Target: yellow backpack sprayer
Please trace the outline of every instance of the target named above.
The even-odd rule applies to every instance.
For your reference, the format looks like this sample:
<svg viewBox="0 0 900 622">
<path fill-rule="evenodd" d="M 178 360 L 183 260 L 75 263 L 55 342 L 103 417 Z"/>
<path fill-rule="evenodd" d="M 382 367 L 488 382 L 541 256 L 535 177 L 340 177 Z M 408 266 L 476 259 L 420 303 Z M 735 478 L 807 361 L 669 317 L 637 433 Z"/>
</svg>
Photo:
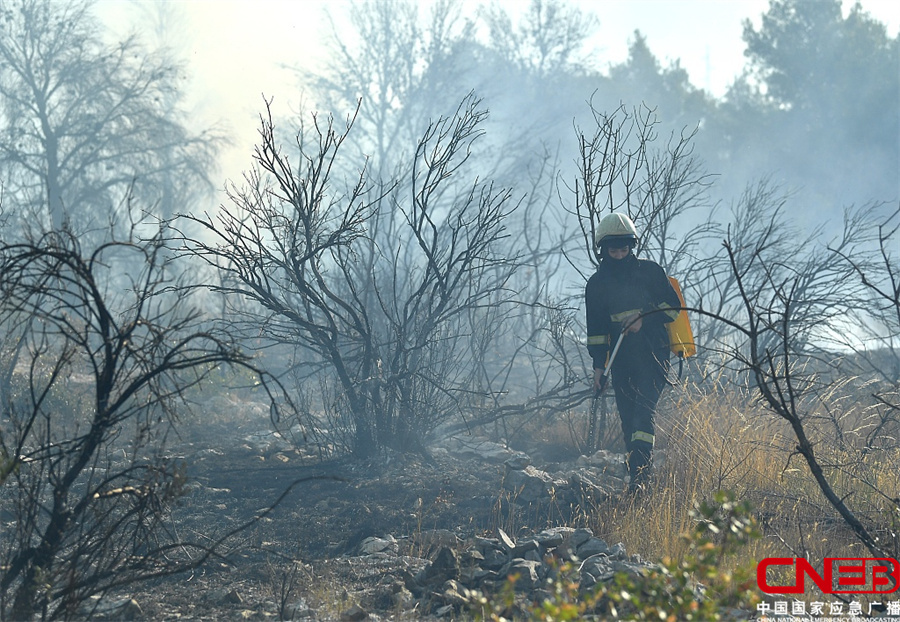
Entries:
<svg viewBox="0 0 900 622">
<path fill-rule="evenodd" d="M 668 278 L 678 296 L 682 308 L 679 313 L 676 319 L 666 325 L 669 337 L 670 349 L 681 361 L 696 354 L 696 346 L 687 313 L 685 309 L 686 305 L 679 283 L 673 276 Z"/>
</svg>

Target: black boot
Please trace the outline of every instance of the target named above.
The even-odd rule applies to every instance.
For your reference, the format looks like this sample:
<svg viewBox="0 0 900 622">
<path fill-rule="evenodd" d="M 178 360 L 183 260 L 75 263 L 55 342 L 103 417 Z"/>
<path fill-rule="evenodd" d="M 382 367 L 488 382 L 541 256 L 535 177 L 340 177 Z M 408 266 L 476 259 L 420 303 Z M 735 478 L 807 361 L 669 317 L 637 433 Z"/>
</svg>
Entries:
<svg viewBox="0 0 900 622">
<path fill-rule="evenodd" d="M 638 492 L 646 488 L 650 477 L 652 466 L 652 454 L 653 444 L 643 441 L 633 441 L 631 449 L 628 454 L 628 469 L 630 477 L 629 492 Z"/>
</svg>

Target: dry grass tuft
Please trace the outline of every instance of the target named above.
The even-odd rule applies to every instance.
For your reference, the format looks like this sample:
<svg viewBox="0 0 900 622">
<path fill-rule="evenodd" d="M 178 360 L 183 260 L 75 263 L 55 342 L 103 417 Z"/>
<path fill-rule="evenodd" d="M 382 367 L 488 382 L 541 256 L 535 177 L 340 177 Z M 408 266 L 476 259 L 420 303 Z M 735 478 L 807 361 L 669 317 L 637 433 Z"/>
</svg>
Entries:
<svg viewBox="0 0 900 622">
<path fill-rule="evenodd" d="M 788 425 L 764 409 L 744 393 L 735 389 L 707 391 L 684 385 L 669 393 L 660 409 L 657 436 L 657 466 L 651 491 L 630 501 L 611 501 L 591 509 L 590 527 L 609 542 L 623 542 L 629 552 L 653 559 L 667 556 L 678 559 L 686 553 L 682 534 L 692 528 L 690 510 L 722 489 L 732 491 L 738 499 L 750 501 L 765 536 L 747 547 L 733 563 L 754 565 L 765 556 L 806 557 L 817 564 L 825 557 L 869 556 L 821 493 L 805 462 L 792 451 L 796 442 Z M 824 399 L 810 408 L 807 426 L 826 474 L 863 523 L 889 540 L 896 531 L 897 500 L 900 496 L 900 452 L 895 448 L 873 448 L 861 396 L 831 397 L 826 408 Z M 811 591 L 807 599 L 822 598 Z M 895 555 L 898 544 L 894 534 Z"/>
</svg>

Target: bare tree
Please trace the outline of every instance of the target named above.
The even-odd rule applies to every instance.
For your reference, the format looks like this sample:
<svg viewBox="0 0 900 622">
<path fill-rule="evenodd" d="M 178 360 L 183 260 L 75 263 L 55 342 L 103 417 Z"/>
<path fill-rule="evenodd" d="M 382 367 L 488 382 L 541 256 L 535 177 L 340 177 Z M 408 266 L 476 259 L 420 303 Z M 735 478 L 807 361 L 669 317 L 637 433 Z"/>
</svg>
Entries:
<svg viewBox="0 0 900 622">
<path fill-rule="evenodd" d="M 452 114 L 456 103 L 469 92 L 476 92 L 492 113 L 484 125 L 487 136 L 474 148 L 493 179 L 510 187 L 531 187 L 533 173 L 549 160 L 559 164 L 558 152 L 565 123 L 574 113 L 582 97 L 572 85 L 582 70 L 576 58 L 595 20 L 592 16 L 558 0 L 530 3 L 528 13 L 516 24 L 502 8 L 494 6 L 469 17 L 458 0 L 443 0 L 424 6 L 408 0 L 352 2 L 344 13 L 331 16 L 333 29 L 325 62 L 312 73 L 301 74 L 305 88 L 312 87 L 320 110 L 346 110 L 362 100 L 356 127 L 345 149 L 369 156 L 369 179 L 406 179 L 415 143 L 430 120 Z M 482 24 L 491 32 L 483 38 L 478 36 Z"/>
<path fill-rule="evenodd" d="M 514 23 L 509 13 L 494 2 L 483 10 L 483 18 L 488 27 L 491 46 L 504 56 L 510 65 L 543 77 L 551 77 L 581 69 L 585 59 L 585 43 L 597 25 L 597 17 L 561 0 L 530 0 L 527 11 L 518 23 Z"/>
<path fill-rule="evenodd" d="M 900 384 L 900 344 L 897 339 L 900 334 L 900 271 L 897 267 L 897 240 L 900 235 L 900 208 L 896 208 L 886 215 L 877 227 L 877 250 L 874 259 L 865 262 L 859 257 L 850 255 L 843 249 L 833 245 L 832 250 L 852 266 L 856 276 L 863 287 L 863 295 L 857 300 L 848 300 L 844 307 L 853 330 L 840 334 L 846 338 L 838 340 L 838 345 L 849 346 L 858 354 L 865 369 L 871 373 L 877 374 L 883 381 L 895 385 Z"/>
<path fill-rule="evenodd" d="M 896 317 L 895 270 L 884 244 L 896 231 L 882 225 L 874 236 L 865 232 L 873 227 L 871 209 L 849 211 L 842 233 L 826 244 L 816 237 L 805 239 L 779 227 L 778 209 L 768 212 L 769 219 L 729 235 L 722 244 L 728 263 L 727 278 L 716 278 L 716 289 L 728 282 L 731 303 L 715 312 L 697 307 L 688 310 L 727 326 L 730 336 L 716 346 L 749 380 L 749 389 L 766 409 L 786 424 L 782 441 L 787 451 L 785 473 L 796 458 L 800 458 L 827 502 L 862 545 L 875 557 L 895 556 L 897 552 L 896 517 L 899 511 L 894 483 L 881 477 L 900 468 L 897 458 L 897 439 L 900 429 L 895 386 L 884 394 L 874 390 L 869 380 L 848 375 L 847 355 L 831 349 L 837 339 L 854 329 L 846 317 L 867 307 L 870 311 Z M 870 241 L 876 237 L 883 262 L 873 261 Z M 867 287 L 876 295 L 865 297 Z M 881 299 L 881 307 L 871 304 Z M 754 210 L 746 215 L 761 215 Z"/>
<path fill-rule="evenodd" d="M 67 223 L 83 232 L 91 228 L 103 229 L 129 192 L 149 205 L 159 200 L 158 209 L 164 216 L 172 213 L 176 203 L 195 197 L 198 189 L 212 188 L 208 176 L 214 149 L 220 139 L 210 132 L 193 134 L 185 125 L 177 106 L 179 69 L 176 64 L 145 51 L 133 37 L 111 47 L 104 43 L 92 14 L 90 0 L 10 0 L 0 12 L 0 114 L 5 129 L 0 134 L 0 163 L 8 206 L 15 206 L 21 220 L 32 226 L 60 228 Z"/>
<path fill-rule="evenodd" d="M 732 249 L 731 257 L 722 246 L 717 253 L 708 252 L 695 263 L 692 273 L 692 290 L 695 305 L 714 315 L 736 321 L 745 315 L 745 304 L 738 283 L 760 304 L 772 303 L 778 295 L 772 287 L 773 282 L 792 280 L 795 286 L 792 314 L 793 346 L 797 351 L 827 359 L 838 358 L 832 349 L 847 350 L 837 335 L 857 335 L 859 331 L 850 326 L 838 327 L 848 319 L 852 307 L 858 312 L 869 307 L 864 291 L 854 279 L 850 267 L 842 261 L 841 255 L 853 256 L 863 270 L 873 268 L 870 248 L 874 241 L 872 222 L 877 213 L 869 206 L 847 209 L 841 231 L 828 237 L 829 222 L 814 228 L 801 228 L 788 216 L 787 207 L 793 198 L 766 179 L 749 186 L 731 209 L 728 220 L 721 225 Z M 708 316 L 701 315 L 697 318 L 705 350 L 712 352 L 718 350 L 727 360 L 736 343 L 744 338 L 722 322 L 708 321 Z"/>
<path fill-rule="evenodd" d="M 634 221 L 641 235 L 637 251 L 648 253 L 670 273 L 681 273 L 684 265 L 695 257 L 698 244 L 709 238 L 712 230 L 708 222 L 696 224 L 690 211 L 704 206 L 704 191 L 710 184 L 710 176 L 704 173 L 692 152 L 692 141 L 697 131 L 672 135 L 663 147 L 659 147 L 658 122 L 652 109 L 643 106 L 629 111 L 622 106 L 610 113 L 590 106 L 595 126 L 589 133 L 576 128 L 579 140 L 579 170 L 574 185 L 575 200 L 574 213 L 577 217 L 589 261 L 596 266 L 597 259 L 594 252 L 595 226 L 606 212 L 624 212 Z"/>
<path fill-rule="evenodd" d="M 844 351 L 851 352 L 837 361 L 842 372 L 861 377 L 856 390 L 864 394 L 872 403 L 862 435 L 863 449 L 879 453 L 895 451 L 900 447 L 900 345 L 897 340 L 900 333 L 900 270 L 897 266 L 896 248 L 900 226 L 900 209 L 894 208 L 878 222 L 875 249 L 870 257 L 851 253 L 834 245 L 830 249 L 843 259 L 853 271 L 851 278 L 859 288 L 841 301 L 842 320 L 833 341 Z M 865 485 L 877 489 L 879 483 L 868 478 Z M 900 540 L 894 535 L 895 555 L 900 549 Z"/>
<path fill-rule="evenodd" d="M 823 495 L 869 552 L 877 558 L 895 554 L 896 543 L 882 537 L 882 531 L 890 527 L 883 520 L 900 510 L 886 488 L 859 476 L 865 469 L 867 447 L 855 446 L 848 439 L 864 431 L 849 417 L 829 415 L 837 404 L 828 404 L 836 394 L 828 389 L 836 385 L 828 381 L 828 367 L 816 369 L 805 346 L 809 335 L 810 304 L 819 309 L 819 327 L 830 320 L 825 307 L 838 298 L 814 296 L 817 289 L 815 281 L 810 279 L 808 266 L 801 266 L 792 277 L 780 278 L 773 274 L 768 283 L 771 295 L 761 300 L 745 288 L 731 244 L 726 243 L 745 308 L 745 334 L 748 340 L 747 354 L 736 353 L 736 358 L 745 364 L 752 376 L 756 388 L 769 409 L 788 424 L 796 442 L 794 451 L 804 462 Z M 889 453 L 882 453 L 879 459 L 894 462 L 893 473 L 899 466 Z M 877 510 L 866 502 L 875 494 Z M 824 285 L 826 290 L 836 284 L 840 290 L 839 281 Z M 795 323 L 795 308 L 800 321 Z M 854 504 L 854 495 L 860 500 Z"/>
<path fill-rule="evenodd" d="M 473 95 L 464 98 L 455 115 L 429 123 L 417 145 L 410 176 L 381 190 L 368 188 L 365 168 L 342 190 L 335 175 L 340 157 L 353 120 L 340 130 L 314 117 L 313 131 L 297 135 L 297 161 L 278 144 L 271 114 L 263 118 L 255 169 L 247 177 L 245 187 L 232 193 L 232 205 L 224 207 L 216 218 L 187 216 L 188 221 L 202 225 L 214 243 L 185 238 L 187 249 L 227 275 L 216 291 L 255 302 L 257 311 L 245 316 L 248 328 L 280 343 L 298 344 L 313 356 L 308 362 L 323 384 L 321 407 L 331 420 L 332 442 L 336 431 L 353 431 L 347 448 L 363 458 L 383 449 L 423 451 L 423 442 L 436 426 L 475 411 L 496 413 L 506 370 L 517 355 L 493 353 L 513 315 L 529 312 L 536 301 L 518 299 L 513 277 L 523 266 L 522 251 L 508 244 L 506 227 L 515 208 L 509 191 L 473 177 L 468 159 L 486 115 Z M 312 411 L 303 423 L 309 431 L 322 425 Z M 488 352 L 493 352 L 491 365 L 468 364 Z M 374 239 L 373 223 L 393 223 L 388 236 L 383 228 Z M 373 262 L 365 262 L 367 253 L 376 253 Z M 368 272 L 358 269 L 361 256 Z"/>
<path fill-rule="evenodd" d="M 166 454 L 166 439 L 186 392 L 220 365 L 250 365 L 226 334 L 202 327 L 173 274 L 161 231 L 150 240 L 114 239 L 85 254 L 76 235 L 58 230 L 35 240 L 0 246 L 0 328 L 18 335 L 18 366 L 6 371 L 9 389 L 3 396 L 0 430 L 0 510 L 16 519 L 0 535 L 0 618 L 31 619 L 36 612 L 46 619 L 72 617 L 91 595 L 102 594 L 115 587 L 196 567 L 212 554 L 227 535 L 206 534 L 203 542 L 184 541 L 166 522 L 173 504 L 184 492 L 185 466 Z M 122 255 L 144 267 L 140 274 L 128 277 L 109 274 Z"/>
<path fill-rule="evenodd" d="M 358 150 L 352 155 L 368 154 L 371 160 L 369 175 L 372 180 L 395 177 L 397 166 L 408 167 L 417 140 L 430 119 L 451 114 L 454 106 L 473 86 L 462 86 L 460 77 L 465 71 L 459 57 L 471 43 L 471 24 L 463 21 L 460 4 L 451 0 L 441 0 L 431 4 L 423 16 L 420 4 L 407 0 L 353 1 L 343 16 L 329 15 L 332 31 L 328 46 L 331 53 L 323 66 L 315 74 L 301 73 L 304 82 L 311 83 L 322 102 L 320 109 L 338 111 L 361 105 L 354 132 L 344 151 Z M 336 26 L 336 19 L 347 19 L 351 28 Z"/>
</svg>

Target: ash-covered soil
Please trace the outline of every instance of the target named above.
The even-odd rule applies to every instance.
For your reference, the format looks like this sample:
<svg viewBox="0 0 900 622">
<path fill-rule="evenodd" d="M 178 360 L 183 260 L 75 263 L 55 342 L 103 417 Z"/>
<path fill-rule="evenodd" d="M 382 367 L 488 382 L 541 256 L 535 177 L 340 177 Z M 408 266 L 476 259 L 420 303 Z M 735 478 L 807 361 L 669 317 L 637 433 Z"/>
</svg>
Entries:
<svg viewBox="0 0 900 622">
<path fill-rule="evenodd" d="M 175 510 L 175 524 L 186 540 L 200 540 L 233 529 L 252 520 L 288 491 L 280 503 L 260 520 L 227 543 L 223 557 L 212 560 L 190 575 L 181 575 L 137 586 L 109 601 L 112 605 L 133 597 L 144 619 L 230 620 L 235 619 L 348 619 L 363 610 L 372 619 L 420 619 L 421 612 L 405 610 L 396 594 L 452 534 L 462 539 L 494 532 L 510 508 L 504 506 L 504 465 L 437 452 L 430 457 L 404 456 L 366 465 L 348 460 L 313 463 L 288 446 L 262 433 L 257 438 L 205 449 L 189 444 L 180 447 L 188 471 L 188 491 Z M 362 543 L 369 537 L 393 537 L 397 542 L 397 552 L 387 557 L 360 556 Z M 113 615 L 129 615 L 121 610 Z"/>
<path fill-rule="evenodd" d="M 220 395 L 203 404 L 207 413 L 241 413 L 184 422 L 169 446 L 170 454 L 186 468 L 186 494 L 177 501 L 170 526 L 181 540 L 209 545 L 218 537 L 253 522 L 219 547 L 220 553 L 195 571 L 132 586 L 106 596 L 91 614 L 91 618 L 165 620 L 250 620 L 458 619 L 467 609 L 452 596 L 433 604 L 420 592 L 411 595 L 424 569 L 435 561 L 444 546 L 466 554 L 475 538 L 498 538 L 500 528 L 513 539 L 529 537 L 550 526 L 584 527 L 588 514 L 583 492 L 602 495 L 617 485 L 614 477 L 597 488 L 589 484 L 598 468 L 579 468 L 590 477 L 571 476 L 578 451 L 555 438 L 534 438 L 530 446 L 517 447 L 528 455 L 463 434 L 434 444 L 429 455 L 392 455 L 364 464 L 351 460 L 316 461 L 270 430 L 267 408 Z M 518 470 L 518 481 L 511 486 L 509 462 Z M 386 539 L 390 545 L 382 552 L 378 543 Z M 546 481 L 548 473 L 556 473 L 557 480 Z M 564 487 L 570 496 L 557 494 Z"/>
</svg>

